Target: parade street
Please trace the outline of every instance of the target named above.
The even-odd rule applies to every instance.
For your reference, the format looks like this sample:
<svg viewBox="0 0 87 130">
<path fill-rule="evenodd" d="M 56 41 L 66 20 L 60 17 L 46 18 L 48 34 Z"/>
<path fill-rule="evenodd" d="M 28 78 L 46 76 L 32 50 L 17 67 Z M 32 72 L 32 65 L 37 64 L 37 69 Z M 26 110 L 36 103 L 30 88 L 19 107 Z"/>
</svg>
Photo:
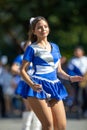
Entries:
<svg viewBox="0 0 87 130">
<path fill-rule="evenodd" d="M 11 119 L 0 119 L 0 130 L 21 130 L 22 126 L 22 119 L 20 118 L 13 118 Z M 87 120 L 81 120 L 83 119 L 79 120 L 75 119 L 69 119 L 71 120 L 67 120 L 67 130 L 87 130 Z"/>
</svg>

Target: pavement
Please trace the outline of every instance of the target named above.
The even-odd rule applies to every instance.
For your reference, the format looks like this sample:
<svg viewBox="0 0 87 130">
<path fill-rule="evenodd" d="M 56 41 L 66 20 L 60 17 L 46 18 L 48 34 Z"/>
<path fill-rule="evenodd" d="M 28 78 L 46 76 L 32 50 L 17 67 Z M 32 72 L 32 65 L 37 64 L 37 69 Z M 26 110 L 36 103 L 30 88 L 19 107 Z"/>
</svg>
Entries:
<svg viewBox="0 0 87 130">
<path fill-rule="evenodd" d="M 22 126 L 22 118 L 9 118 L 11 119 L 8 118 L 4 119 L 0 118 L 0 130 L 21 130 Z M 87 119 L 68 119 L 67 122 L 67 129 L 65 130 L 87 130 Z"/>
</svg>

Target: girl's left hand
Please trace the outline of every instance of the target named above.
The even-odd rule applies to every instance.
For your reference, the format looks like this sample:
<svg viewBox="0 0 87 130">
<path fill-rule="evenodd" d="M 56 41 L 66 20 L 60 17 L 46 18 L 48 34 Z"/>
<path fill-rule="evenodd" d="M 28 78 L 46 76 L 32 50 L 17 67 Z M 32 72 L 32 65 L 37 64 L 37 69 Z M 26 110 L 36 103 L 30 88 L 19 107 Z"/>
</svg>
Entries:
<svg viewBox="0 0 87 130">
<path fill-rule="evenodd" d="M 73 82 L 78 82 L 83 81 L 83 77 L 81 76 L 70 76 L 70 80 L 73 84 Z"/>
</svg>

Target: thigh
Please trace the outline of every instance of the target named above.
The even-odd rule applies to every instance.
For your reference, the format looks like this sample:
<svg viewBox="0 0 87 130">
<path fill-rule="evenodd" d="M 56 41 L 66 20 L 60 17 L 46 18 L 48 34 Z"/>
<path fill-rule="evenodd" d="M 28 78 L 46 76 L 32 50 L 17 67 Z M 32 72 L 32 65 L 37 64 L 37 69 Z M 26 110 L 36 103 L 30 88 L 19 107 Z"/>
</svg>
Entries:
<svg viewBox="0 0 87 130">
<path fill-rule="evenodd" d="M 28 101 L 28 100 L 23 98 L 23 102 L 25 106 L 25 111 L 31 111 L 32 109 Z"/>
<path fill-rule="evenodd" d="M 50 126 L 48 125 L 53 124 L 52 113 L 51 108 L 50 108 L 45 100 L 41 100 L 36 98 L 29 97 L 28 100 L 33 110 L 41 122 L 43 126 L 45 125 Z"/>
<path fill-rule="evenodd" d="M 66 126 L 66 116 L 63 102 L 61 99 L 60 101 L 58 101 L 55 105 L 51 107 L 53 115 L 54 126 L 57 128 L 60 128 L 58 129 L 63 128 L 63 130 Z"/>
</svg>

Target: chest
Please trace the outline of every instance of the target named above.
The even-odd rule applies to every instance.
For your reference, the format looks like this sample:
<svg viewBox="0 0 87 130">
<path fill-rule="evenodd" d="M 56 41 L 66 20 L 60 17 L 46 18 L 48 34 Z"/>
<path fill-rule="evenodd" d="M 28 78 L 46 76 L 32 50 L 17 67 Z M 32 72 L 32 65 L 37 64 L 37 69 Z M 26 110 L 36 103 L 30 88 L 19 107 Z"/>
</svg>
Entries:
<svg viewBox="0 0 87 130">
<path fill-rule="evenodd" d="M 35 51 L 34 56 L 36 61 L 36 59 L 37 59 L 47 62 L 47 63 L 54 62 L 54 63 L 58 61 L 59 59 L 59 54 L 57 50 L 53 48 L 51 52 L 50 52 L 45 49 L 40 48 L 36 48 Z"/>
</svg>

